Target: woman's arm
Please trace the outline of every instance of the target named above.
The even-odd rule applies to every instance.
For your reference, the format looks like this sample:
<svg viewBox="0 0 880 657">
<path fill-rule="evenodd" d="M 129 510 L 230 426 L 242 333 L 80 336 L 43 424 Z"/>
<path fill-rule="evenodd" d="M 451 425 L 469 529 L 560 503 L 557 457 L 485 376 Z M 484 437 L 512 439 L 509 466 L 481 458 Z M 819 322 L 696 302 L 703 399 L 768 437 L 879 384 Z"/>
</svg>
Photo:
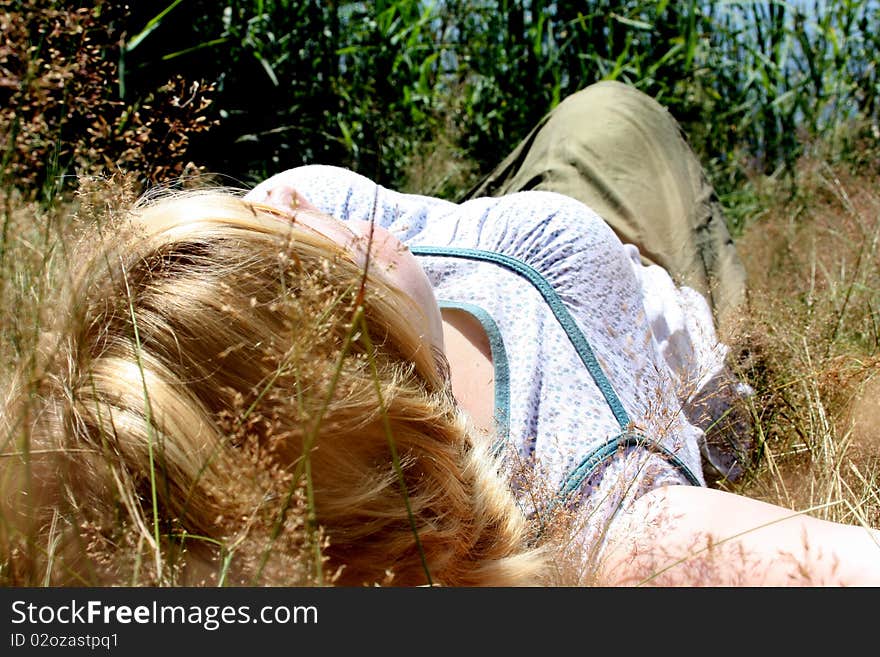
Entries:
<svg viewBox="0 0 880 657">
<path fill-rule="evenodd" d="M 880 532 L 866 527 L 831 522 L 742 496 L 713 489 L 685 486 L 671 486 L 656 489 L 639 498 L 613 526 L 600 565 L 602 582 L 608 585 L 738 586 L 845 585 L 880 586 Z"/>
</svg>

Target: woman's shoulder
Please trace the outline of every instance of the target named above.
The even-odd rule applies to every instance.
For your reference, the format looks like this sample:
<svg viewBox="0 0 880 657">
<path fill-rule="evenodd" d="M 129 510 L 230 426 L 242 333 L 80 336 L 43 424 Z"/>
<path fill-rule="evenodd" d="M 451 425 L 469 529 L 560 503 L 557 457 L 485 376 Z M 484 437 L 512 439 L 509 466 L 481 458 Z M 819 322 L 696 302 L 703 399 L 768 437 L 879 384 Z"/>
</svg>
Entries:
<svg viewBox="0 0 880 657">
<path fill-rule="evenodd" d="M 486 203 L 483 208 L 488 220 L 498 222 L 510 236 L 509 241 L 514 242 L 525 256 L 535 249 L 547 247 L 561 248 L 566 245 L 577 244 L 585 245 L 606 244 L 614 248 L 619 245 L 619 241 L 608 225 L 592 208 L 573 198 L 555 192 L 530 190 L 487 199 L 477 199 L 464 203 Z"/>
<path fill-rule="evenodd" d="M 624 260 L 622 247 L 612 230 L 591 208 L 568 196 L 548 191 L 524 191 L 498 197 L 481 197 L 457 203 L 431 196 L 400 192 L 382 186 L 363 175 L 337 166 L 314 164 L 296 167 L 275 175 L 260 185 L 269 185 L 281 180 L 321 210 L 341 220 L 374 220 L 397 235 L 403 242 L 415 245 L 451 246 L 498 252 L 520 260 L 552 279 L 558 267 L 584 267 L 598 260 Z"/>
<path fill-rule="evenodd" d="M 315 207 L 343 221 L 352 220 L 368 221 L 374 220 L 387 228 L 396 229 L 403 224 L 423 214 L 430 208 L 450 203 L 434 197 L 398 192 L 380 185 L 366 176 L 345 168 L 332 165 L 312 164 L 288 169 L 266 180 L 260 185 L 270 185 L 281 178 L 285 184 L 294 188 Z"/>
<path fill-rule="evenodd" d="M 485 224 L 483 240 L 489 249 L 494 249 L 528 265 L 550 281 L 560 294 L 579 293 L 586 281 L 585 273 L 596 272 L 603 278 L 618 278 L 629 274 L 629 258 L 620 240 L 603 219 L 591 208 L 571 197 L 549 191 L 524 191 L 490 199 L 476 199 L 463 204 L 464 211 L 470 203 L 483 204 L 479 209 Z"/>
</svg>

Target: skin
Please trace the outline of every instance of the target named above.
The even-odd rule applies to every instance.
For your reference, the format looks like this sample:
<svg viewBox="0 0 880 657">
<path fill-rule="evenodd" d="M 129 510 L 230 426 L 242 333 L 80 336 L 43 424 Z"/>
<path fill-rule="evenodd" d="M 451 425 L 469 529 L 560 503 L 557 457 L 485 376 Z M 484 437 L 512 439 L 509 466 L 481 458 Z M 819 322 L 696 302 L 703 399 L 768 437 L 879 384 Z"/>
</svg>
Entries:
<svg viewBox="0 0 880 657">
<path fill-rule="evenodd" d="M 270 186 L 260 185 L 245 196 L 246 200 L 263 203 L 290 215 L 291 219 L 327 237 L 352 253 L 356 261 L 362 266 L 369 264 L 372 274 L 381 276 L 411 299 L 419 314 L 414 320 L 420 324 L 422 337 L 440 350 L 444 349 L 442 318 L 433 289 L 426 274 L 409 249 L 383 227 L 363 221 L 342 222 L 322 212 L 292 187 L 280 183 Z"/>
<path fill-rule="evenodd" d="M 604 581 L 609 584 L 635 585 L 639 584 L 689 586 L 875 586 L 880 584 L 880 532 L 869 528 L 826 521 L 781 507 L 719 490 L 688 486 L 673 486 L 655 489 L 634 502 L 621 523 L 614 525 L 603 561 Z"/>
<path fill-rule="evenodd" d="M 826 521 L 781 507 L 723 491 L 691 486 L 660 487 L 640 497 L 611 528 L 600 562 L 600 582 L 609 585 L 658 584 L 684 586 L 880 585 L 880 530 Z M 445 352 L 450 365 L 452 389 L 457 400 L 478 426 L 490 430 L 493 425 L 494 395 L 493 367 L 487 337 L 478 321 L 463 311 L 441 311 L 427 276 L 409 249 L 384 228 L 364 222 L 341 222 L 321 212 L 279 175 L 264 182 L 247 195 L 245 199 L 269 204 L 350 250 L 358 262 L 366 265 L 369 244 L 371 267 L 412 299 L 424 339 Z"/>
<path fill-rule="evenodd" d="M 450 365 L 450 376 L 453 395 L 479 428 L 490 431 L 494 426 L 494 371 L 488 339 L 479 322 L 469 314 L 459 310 L 439 308 L 434 292 L 425 272 L 411 252 L 398 238 L 381 226 L 363 221 L 342 222 L 322 212 L 291 186 L 284 182 L 282 173 L 260 185 L 245 196 L 246 200 L 266 204 L 289 215 L 291 219 L 325 236 L 349 251 L 361 266 L 367 266 L 367 249 L 369 245 L 369 266 L 374 275 L 379 275 L 409 297 L 418 311 L 412 319 L 420 325 L 422 338 L 445 355 Z"/>
</svg>

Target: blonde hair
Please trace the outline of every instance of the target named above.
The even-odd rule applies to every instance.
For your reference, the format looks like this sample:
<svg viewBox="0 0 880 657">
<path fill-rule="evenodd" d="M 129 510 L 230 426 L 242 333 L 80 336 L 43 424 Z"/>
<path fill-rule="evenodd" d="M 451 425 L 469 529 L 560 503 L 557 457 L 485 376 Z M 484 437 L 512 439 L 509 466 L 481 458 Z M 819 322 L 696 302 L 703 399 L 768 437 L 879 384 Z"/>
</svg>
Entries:
<svg viewBox="0 0 880 657">
<path fill-rule="evenodd" d="M 0 532 L 10 562 L 16 554 L 33 569 L 39 565 L 49 582 L 259 583 L 278 584 L 509 585 L 537 583 L 544 564 L 542 552 L 527 547 L 528 527 L 484 445 L 456 405 L 431 351 L 406 319 L 414 311 L 406 296 L 363 270 L 346 250 L 269 207 L 252 204 L 227 191 L 176 193 L 141 202 L 114 225 L 94 230 L 75 259 L 76 273 L 60 297 L 56 324 L 45 334 L 39 366 L 21 377 L 9 407 L 18 409 L 17 424 L 5 427 L 17 436 L 18 469 L 6 463 L 2 500 L 7 521 Z"/>
</svg>

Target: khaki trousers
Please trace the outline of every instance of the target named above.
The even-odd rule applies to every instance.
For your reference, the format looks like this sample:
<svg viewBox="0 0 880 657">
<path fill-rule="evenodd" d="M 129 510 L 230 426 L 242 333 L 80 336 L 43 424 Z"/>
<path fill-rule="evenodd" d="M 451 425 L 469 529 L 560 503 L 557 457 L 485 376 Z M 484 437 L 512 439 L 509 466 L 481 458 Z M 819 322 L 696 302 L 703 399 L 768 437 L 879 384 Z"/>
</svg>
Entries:
<svg viewBox="0 0 880 657">
<path fill-rule="evenodd" d="M 638 246 L 644 262 L 663 266 L 677 283 L 694 288 L 706 297 L 721 328 L 734 319 L 738 308 L 746 302 L 746 276 L 728 229 L 718 200 L 697 158 L 686 142 L 678 124 L 664 107 L 645 94 L 619 82 L 603 81 L 571 95 L 550 112 L 494 171 L 481 181 L 461 199 L 500 195 L 527 190 L 555 191 L 578 199 L 601 215 L 623 242 Z"/>
</svg>

